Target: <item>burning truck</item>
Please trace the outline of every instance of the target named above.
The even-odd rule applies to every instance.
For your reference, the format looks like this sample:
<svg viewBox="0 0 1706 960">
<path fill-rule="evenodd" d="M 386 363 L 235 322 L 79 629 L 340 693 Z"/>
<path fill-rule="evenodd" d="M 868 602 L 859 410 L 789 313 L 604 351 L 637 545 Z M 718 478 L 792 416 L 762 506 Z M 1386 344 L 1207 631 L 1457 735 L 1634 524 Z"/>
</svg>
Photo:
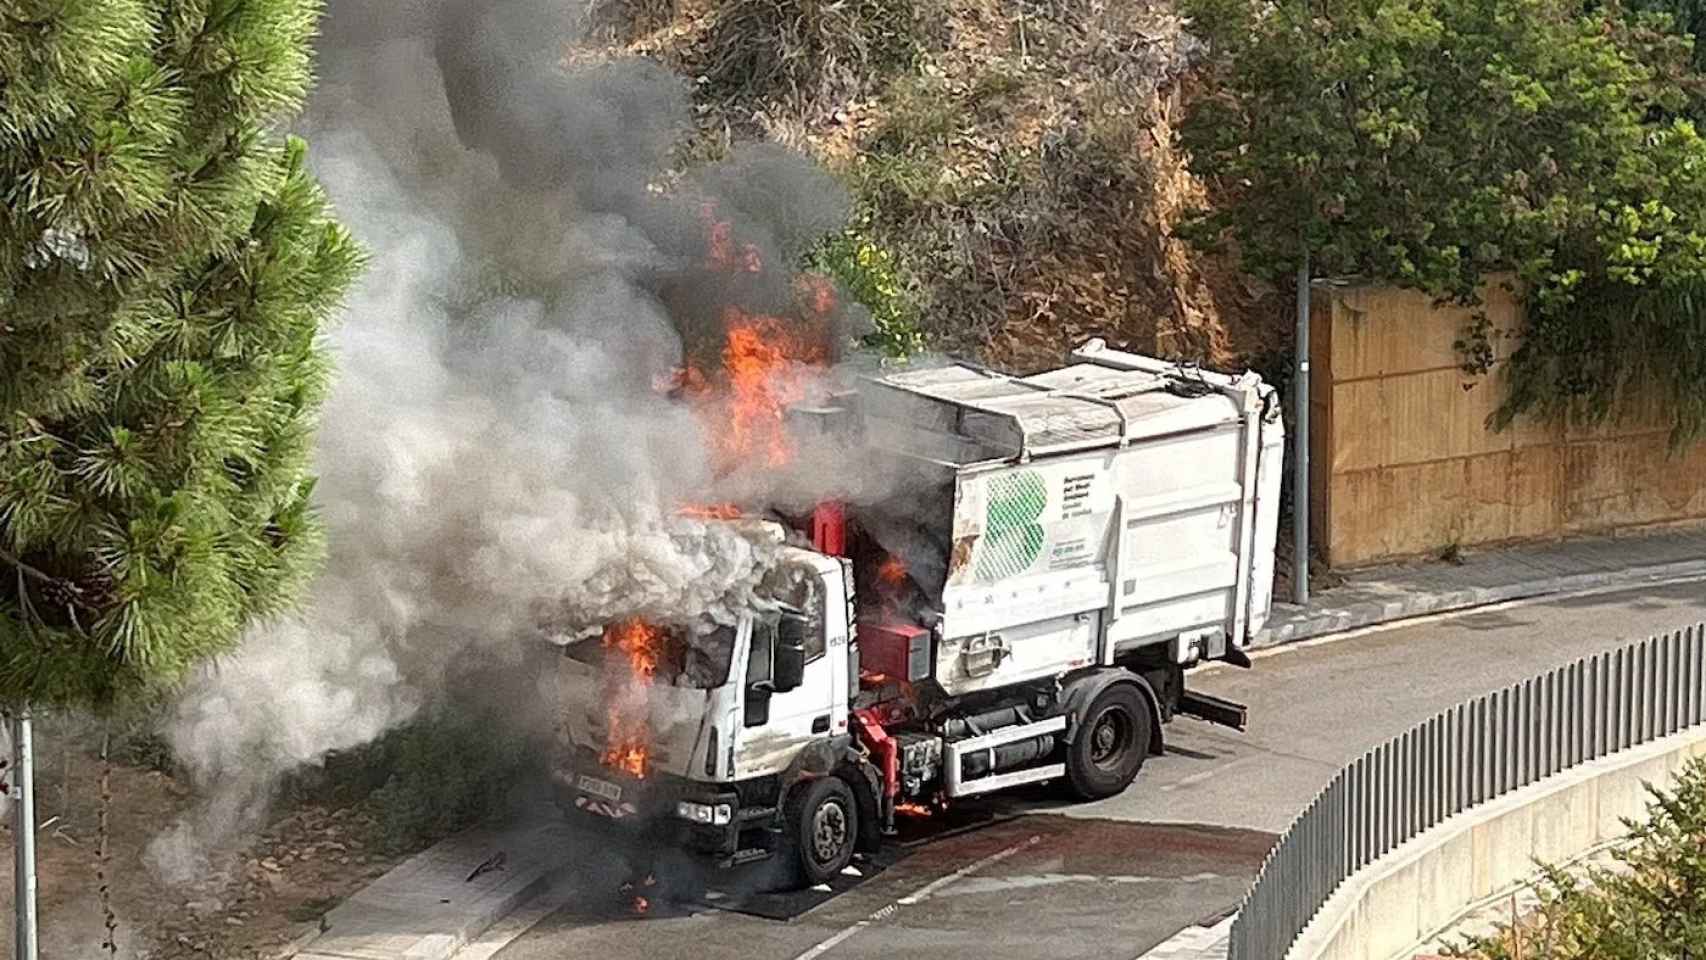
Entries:
<svg viewBox="0 0 1706 960">
<path fill-rule="evenodd" d="M 1186 688 L 1186 667 L 1214 659 L 1250 666 L 1244 651 L 1270 612 L 1284 429 L 1275 390 L 1252 373 L 1234 377 L 1121 352 L 1091 340 L 1062 369 L 1018 379 L 965 363 L 864 376 L 825 404 L 788 409 L 791 420 L 872 465 L 899 464 L 924 481 L 888 500 L 823 502 L 803 516 L 750 517 L 730 508 L 707 513 L 773 545 L 776 558 L 748 611 L 713 629 L 623 619 L 563 645 L 558 678 L 565 698 L 552 782 L 569 815 L 632 828 L 723 866 L 782 856 L 804 884 L 823 883 L 893 832 L 896 815 L 1020 785 L 1053 780 L 1084 801 L 1119 794 L 1162 747 L 1164 725 L 1181 714 L 1242 730 L 1246 708 Z"/>
</svg>

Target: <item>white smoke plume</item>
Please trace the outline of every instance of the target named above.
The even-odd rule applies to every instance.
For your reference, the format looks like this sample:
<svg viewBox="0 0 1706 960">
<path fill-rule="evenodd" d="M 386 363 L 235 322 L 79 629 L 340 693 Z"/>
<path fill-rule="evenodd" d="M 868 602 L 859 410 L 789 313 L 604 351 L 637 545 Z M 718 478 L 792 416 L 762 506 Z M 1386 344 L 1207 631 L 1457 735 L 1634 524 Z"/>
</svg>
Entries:
<svg viewBox="0 0 1706 960">
<path fill-rule="evenodd" d="M 330 560 L 301 616 L 254 629 L 236 654 L 208 668 L 183 694 L 167 732 L 178 755 L 210 792 L 203 810 L 164 833 L 150 848 L 150 862 L 170 881 L 202 875 L 209 851 L 255 823 L 279 774 L 378 737 L 428 704 L 465 657 L 521 665 L 543 622 L 584 629 L 624 615 L 729 622 L 772 560 L 777 545 L 736 527 L 679 518 L 677 506 L 703 500 L 711 484 L 705 423 L 653 388 L 703 333 L 720 290 L 698 273 L 702 247 L 700 207 L 659 197 L 648 185 L 686 114 L 684 93 L 655 67 L 622 64 L 571 79 L 544 65 L 509 58 L 515 37 L 549 32 L 548 20 L 527 31 L 528 3 L 375 5 L 354 0 L 334 6 L 320 65 L 325 79 L 306 124 L 316 169 L 343 218 L 372 252 L 372 263 L 332 339 L 339 372 L 319 432 L 317 502 L 330 531 Z M 775 151 L 759 150 L 703 177 L 695 188 L 777 262 L 839 220 L 842 202 L 821 172 Z M 443 21 L 459 29 L 433 37 Z"/>
</svg>

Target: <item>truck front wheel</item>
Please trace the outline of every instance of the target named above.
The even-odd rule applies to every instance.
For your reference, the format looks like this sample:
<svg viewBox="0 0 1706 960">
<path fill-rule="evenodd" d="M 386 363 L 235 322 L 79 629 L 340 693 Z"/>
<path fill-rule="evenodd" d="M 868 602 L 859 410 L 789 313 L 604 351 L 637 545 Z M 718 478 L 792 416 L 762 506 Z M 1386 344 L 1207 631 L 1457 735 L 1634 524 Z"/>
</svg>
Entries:
<svg viewBox="0 0 1706 960">
<path fill-rule="evenodd" d="M 1085 712 L 1067 749 L 1066 768 L 1072 793 L 1082 800 L 1098 800 L 1117 794 L 1126 788 L 1136 776 L 1146 757 L 1153 732 L 1150 712 L 1141 692 L 1130 683 L 1114 683 L 1100 693 Z"/>
<path fill-rule="evenodd" d="M 819 777 L 797 788 L 787 806 L 786 828 L 789 843 L 804 883 L 809 886 L 828 882 L 850 864 L 858 839 L 858 809 L 851 788 L 840 778 L 832 775 Z"/>
</svg>

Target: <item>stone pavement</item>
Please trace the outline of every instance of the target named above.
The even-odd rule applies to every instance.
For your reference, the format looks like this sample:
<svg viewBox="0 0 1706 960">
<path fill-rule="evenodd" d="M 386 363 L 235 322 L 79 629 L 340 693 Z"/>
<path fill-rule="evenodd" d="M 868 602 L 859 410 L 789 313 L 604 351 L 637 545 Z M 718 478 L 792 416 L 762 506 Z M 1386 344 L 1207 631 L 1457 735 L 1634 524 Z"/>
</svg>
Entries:
<svg viewBox="0 0 1706 960">
<path fill-rule="evenodd" d="M 1258 649 L 1410 618 L 1534 597 L 1652 583 L 1706 575 L 1706 528 L 1644 534 L 1570 540 L 1467 553 L 1456 563 L 1433 561 L 1376 567 L 1348 573 L 1342 585 L 1314 594 L 1306 607 L 1276 602 L 1271 620 L 1254 645 Z"/>
</svg>

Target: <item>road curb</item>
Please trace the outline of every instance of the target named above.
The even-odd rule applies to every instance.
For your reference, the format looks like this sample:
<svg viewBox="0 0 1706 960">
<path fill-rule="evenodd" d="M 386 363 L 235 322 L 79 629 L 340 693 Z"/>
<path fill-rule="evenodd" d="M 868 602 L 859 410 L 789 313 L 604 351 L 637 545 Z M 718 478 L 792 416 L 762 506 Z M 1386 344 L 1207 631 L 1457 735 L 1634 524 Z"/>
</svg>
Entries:
<svg viewBox="0 0 1706 960">
<path fill-rule="evenodd" d="M 1458 612 L 1504 602 L 1619 587 L 1637 587 L 1644 584 L 1706 576 L 1706 558 L 1695 560 L 1633 567 L 1615 571 L 1565 575 L 1496 586 L 1440 591 L 1404 590 L 1395 582 L 1391 597 L 1358 601 L 1306 611 L 1287 604 L 1275 604 L 1276 615 L 1284 620 L 1261 630 L 1250 649 L 1264 649 L 1343 632 L 1441 613 Z"/>
<path fill-rule="evenodd" d="M 1210 926 L 1190 926 L 1140 956 L 1135 960 L 1224 960 L 1228 957 L 1231 929 L 1236 915 L 1222 919 Z"/>
</svg>

